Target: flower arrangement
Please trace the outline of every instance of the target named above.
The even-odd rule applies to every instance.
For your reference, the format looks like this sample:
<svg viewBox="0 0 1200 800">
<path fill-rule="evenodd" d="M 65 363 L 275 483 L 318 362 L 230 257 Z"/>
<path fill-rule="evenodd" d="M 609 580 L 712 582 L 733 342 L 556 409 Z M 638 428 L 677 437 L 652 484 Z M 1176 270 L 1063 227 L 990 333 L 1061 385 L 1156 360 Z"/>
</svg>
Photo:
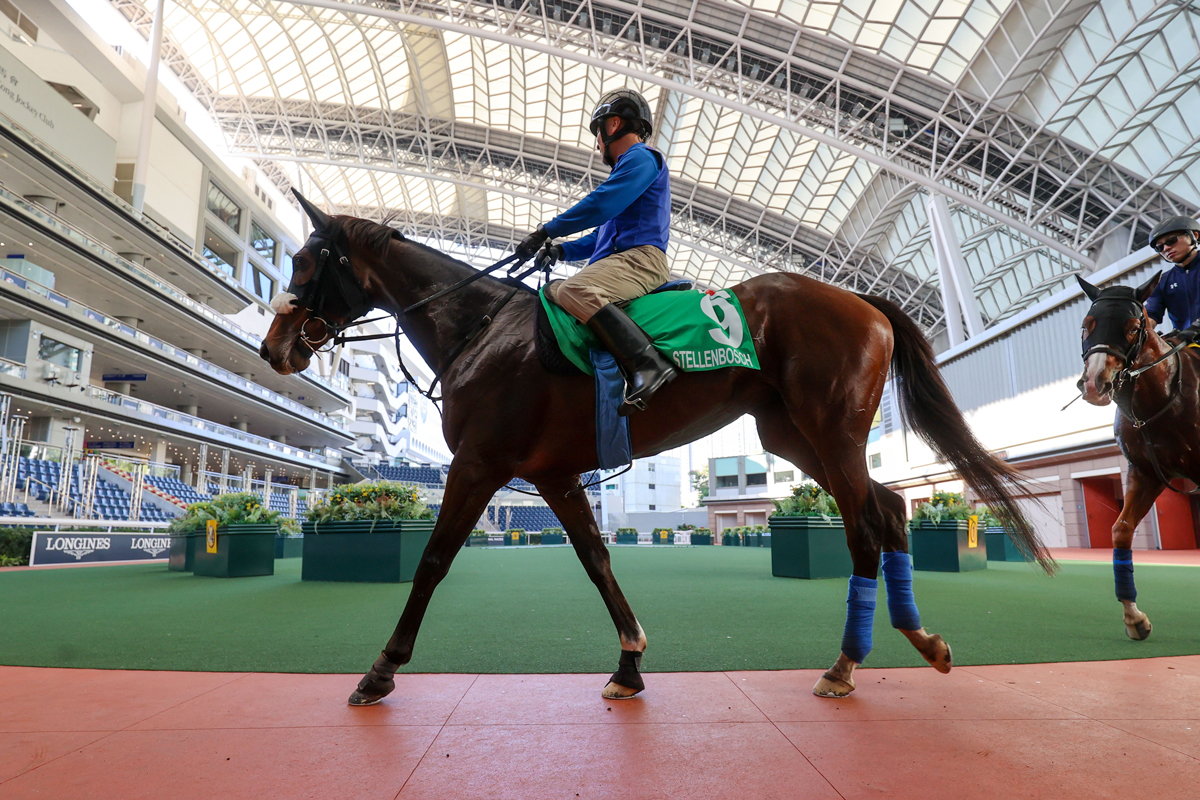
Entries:
<svg viewBox="0 0 1200 800">
<path fill-rule="evenodd" d="M 827 520 L 841 516 L 835 498 L 815 483 L 807 482 L 794 487 L 790 496 L 772 501 L 775 507 L 774 516 L 820 516 Z"/>
<path fill-rule="evenodd" d="M 702 527 L 700 528 L 693 528 L 692 530 L 693 534 L 704 536 L 711 536 L 711 530 L 707 528 Z"/>
<path fill-rule="evenodd" d="M 638 533 L 637 529 L 633 528 L 625 527 L 621 527 L 616 530 L 616 534 L 632 534 L 636 535 Z"/>
<path fill-rule="evenodd" d="M 324 496 L 320 502 L 309 509 L 305 515 L 309 521 L 319 523 L 339 521 L 402 520 L 431 519 L 434 515 L 422 499 L 421 490 L 417 487 L 393 481 L 379 480 L 332 487 Z"/>
<path fill-rule="evenodd" d="M 177 518 L 171 522 L 167 529 L 171 533 L 190 533 L 203 531 L 208 520 L 216 520 L 219 525 L 254 524 L 267 524 L 276 523 L 280 517 L 280 513 L 266 508 L 257 494 L 241 492 L 220 495 L 210 500 L 194 503 L 188 506 L 183 516 Z"/>
<path fill-rule="evenodd" d="M 966 505 L 963 494 L 959 493 L 938 491 L 934 492 L 930 500 L 919 505 L 913 515 L 913 521 L 917 522 L 927 520 L 936 525 L 945 520 L 964 520 L 977 513 L 971 506 Z"/>
<path fill-rule="evenodd" d="M 564 534 L 564 529 L 560 527 L 546 527 L 548 528 L 543 528 L 541 532 L 543 535 L 548 534 Z"/>
</svg>

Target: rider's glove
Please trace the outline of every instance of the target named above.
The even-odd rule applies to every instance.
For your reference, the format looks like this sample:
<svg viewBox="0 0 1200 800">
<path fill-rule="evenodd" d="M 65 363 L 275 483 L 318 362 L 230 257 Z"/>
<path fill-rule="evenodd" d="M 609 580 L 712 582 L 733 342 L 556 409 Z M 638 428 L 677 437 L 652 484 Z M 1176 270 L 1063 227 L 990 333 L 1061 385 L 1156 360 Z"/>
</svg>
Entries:
<svg viewBox="0 0 1200 800">
<path fill-rule="evenodd" d="M 521 259 L 527 259 L 534 256 L 535 254 L 549 238 L 549 236 L 543 225 L 539 224 L 535 230 L 524 238 L 518 245 L 515 252 Z"/>
<path fill-rule="evenodd" d="M 565 251 L 561 244 L 551 244 L 547 243 L 538 253 L 535 260 L 535 266 L 537 270 L 546 270 L 551 268 L 560 260 L 565 259 Z"/>
<path fill-rule="evenodd" d="M 1200 322 L 1194 322 L 1189 326 L 1175 333 L 1182 340 L 1191 343 L 1196 343 L 1200 342 Z"/>
</svg>

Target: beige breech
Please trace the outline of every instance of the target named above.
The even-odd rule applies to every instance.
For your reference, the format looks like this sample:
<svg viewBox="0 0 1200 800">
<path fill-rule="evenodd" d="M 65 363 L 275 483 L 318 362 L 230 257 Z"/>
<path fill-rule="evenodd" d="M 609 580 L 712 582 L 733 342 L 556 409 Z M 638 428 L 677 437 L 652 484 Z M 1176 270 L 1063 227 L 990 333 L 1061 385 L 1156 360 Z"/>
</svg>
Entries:
<svg viewBox="0 0 1200 800">
<path fill-rule="evenodd" d="M 609 303 L 635 299 L 650 292 L 669 280 L 669 272 L 665 252 L 652 245 L 644 245 L 605 257 L 586 267 L 568 279 L 550 284 L 547 289 L 550 299 L 577 319 L 585 323 L 598 311 Z"/>
</svg>

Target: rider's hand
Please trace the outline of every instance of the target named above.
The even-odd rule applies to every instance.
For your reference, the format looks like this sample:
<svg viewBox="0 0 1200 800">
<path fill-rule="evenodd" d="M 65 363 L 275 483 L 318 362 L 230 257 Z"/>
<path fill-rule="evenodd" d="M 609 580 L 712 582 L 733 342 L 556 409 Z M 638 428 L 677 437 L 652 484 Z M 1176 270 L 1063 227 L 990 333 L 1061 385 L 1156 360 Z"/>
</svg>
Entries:
<svg viewBox="0 0 1200 800">
<path fill-rule="evenodd" d="M 527 259 L 533 256 L 549 238 L 549 237 L 543 225 L 539 224 L 535 231 L 527 235 L 517 246 L 515 252 L 521 259 Z"/>
<path fill-rule="evenodd" d="M 552 268 L 557 262 L 565 258 L 565 251 L 561 244 L 551 244 L 547 243 L 538 253 L 535 260 L 535 267 L 539 270 L 544 270 Z"/>
</svg>

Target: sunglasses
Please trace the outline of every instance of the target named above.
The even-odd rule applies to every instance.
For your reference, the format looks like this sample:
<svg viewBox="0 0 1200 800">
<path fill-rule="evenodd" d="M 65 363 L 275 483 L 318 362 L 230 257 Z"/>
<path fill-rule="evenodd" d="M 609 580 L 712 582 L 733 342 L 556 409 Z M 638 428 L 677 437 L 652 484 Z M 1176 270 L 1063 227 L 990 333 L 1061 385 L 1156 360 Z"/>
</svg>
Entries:
<svg viewBox="0 0 1200 800">
<path fill-rule="evenodd" d="M 1153 248 L 1160 253 L 1173 246 L 1180 240 L 1181 236 L 1179 235 L 1175 235 L 1161 240 L 1153 244 Z"/>
</svg>

